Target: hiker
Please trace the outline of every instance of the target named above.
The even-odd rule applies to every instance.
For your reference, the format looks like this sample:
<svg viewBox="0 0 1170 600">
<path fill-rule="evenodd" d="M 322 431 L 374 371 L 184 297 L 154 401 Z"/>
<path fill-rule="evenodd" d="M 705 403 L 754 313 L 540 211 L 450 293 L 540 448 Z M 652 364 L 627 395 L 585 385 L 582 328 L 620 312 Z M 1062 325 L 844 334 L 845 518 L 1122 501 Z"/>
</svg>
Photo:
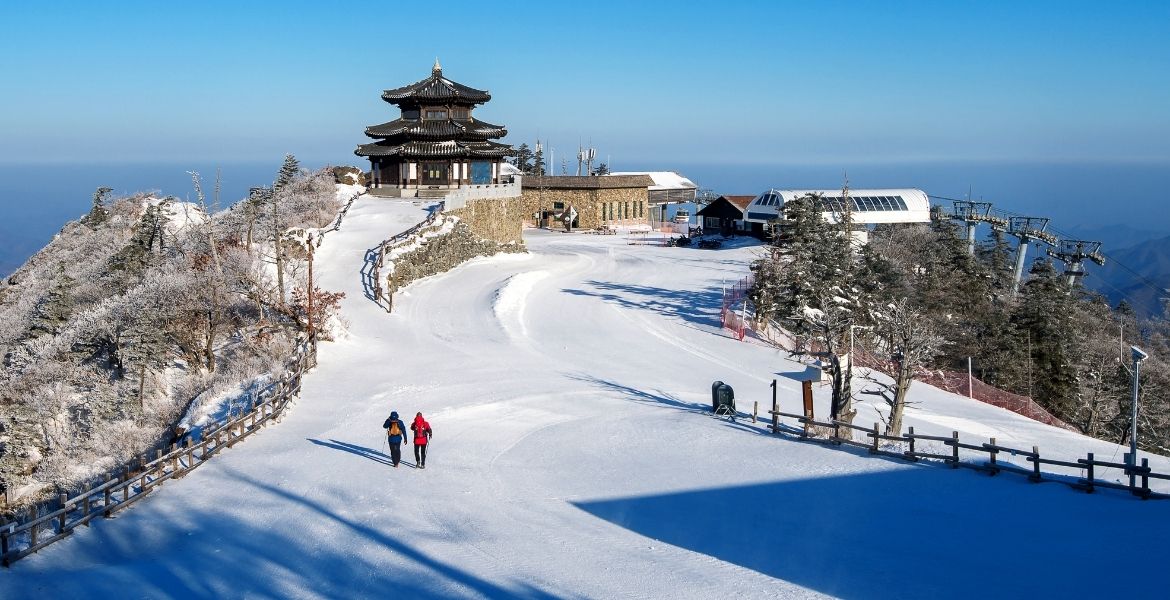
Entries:
<svg viewBox="0 0 1170 600">
<path fill-rule="evenodd" d="M 406 436 L 406 427 L 395 410 L 391 414 L 384 422 L 383 427 L 387 433 L 393 467 L 397 468 L 401 459 L 401 450 L 400 445 L 404 440 Z"/>
<path fill-rule="evenodd" d="M 418 468 L 425 469 L 426 454 L 428 442 L 433 433 L 430 425 L 424 418 L 419 411 L 410 427 L 414 435 L 413 439 L 414 445 L 414 452 Z"/>
</svg>

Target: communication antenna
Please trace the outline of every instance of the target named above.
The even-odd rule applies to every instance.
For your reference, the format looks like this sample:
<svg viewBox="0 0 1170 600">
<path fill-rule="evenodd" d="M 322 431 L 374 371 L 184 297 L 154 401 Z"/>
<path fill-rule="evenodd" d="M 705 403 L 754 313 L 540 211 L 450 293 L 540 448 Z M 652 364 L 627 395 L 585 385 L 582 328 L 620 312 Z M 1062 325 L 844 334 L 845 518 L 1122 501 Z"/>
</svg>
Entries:
<svg viewBox="0 0 1170 600">
<path fill-rule="evenodd" d="M 579 145 L 577 156 L 577 168 L 576 175 L 581 177 L 583 164 L 585 159 L 585 152 L 583 148 Z"/>
<path fill-rule="evenodd" d="M 585 157 L 587 168 L 589 174 L 593 174 L 593 163 L 596 157 L 596 149 L 590 148 L 585 151 Z"/>
</svg>

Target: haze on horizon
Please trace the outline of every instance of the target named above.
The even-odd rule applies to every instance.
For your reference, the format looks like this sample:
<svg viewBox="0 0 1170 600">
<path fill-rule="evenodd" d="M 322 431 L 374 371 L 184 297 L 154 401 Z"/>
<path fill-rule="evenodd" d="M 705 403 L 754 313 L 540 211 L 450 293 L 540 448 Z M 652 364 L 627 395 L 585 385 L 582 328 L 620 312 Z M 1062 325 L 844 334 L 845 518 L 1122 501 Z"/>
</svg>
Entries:
<svg viewBox="0 0 1170 600">
<path fill-rule="evenodd" d="M 122 2 L 116 8 L 67 1 L 53 6 L 7 3 L 0 9 L 0 65 L 7 83 L 0 119 L 0 163 L 176 161 L 271 161 L 289 151 L 308 162 L 358 163 L 352 152 L 367 125 L 394 118 L 394 110 L 379 98 L 380 91 L 424 78 L 437 56 L 452 79 L 493 92 L 483 118 L 508 126 L 510 144 L 543 139 L 560 154 L 590 143 L 617 165 L 652 162 L 845 165 L 916 161 L 1170 162 L 1170 39 L 1170 4 L 1155 2 L 1030 2 L 857 4 L 845 2 L 728 2 L 717 8 L 670 2 L 573 4 L 447 3 L 443 11 L 424 15 L 358 3 L 285 2 L 278 8 L 211 2 L 185 6 Z"/>
</svg>

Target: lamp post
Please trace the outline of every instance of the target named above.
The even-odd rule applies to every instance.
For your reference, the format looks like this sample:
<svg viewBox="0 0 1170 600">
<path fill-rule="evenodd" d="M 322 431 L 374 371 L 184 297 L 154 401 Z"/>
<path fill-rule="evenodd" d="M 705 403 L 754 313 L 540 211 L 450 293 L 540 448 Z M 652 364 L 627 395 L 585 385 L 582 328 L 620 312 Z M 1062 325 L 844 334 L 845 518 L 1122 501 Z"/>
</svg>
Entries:
<svg viewBox="0 0 1170 600">
<path fill-rule="evenodd" d="M 1133 362 L 1133 374 L 1130 443 L 1129 464 L 1131 468 L 1137 466 L 1137 442 L 1138 428 L 1137 424 L 1138 414 L 1138 402 L 1140 367 L 1141 362 L 1149 356 L 1136 346 L 1131 346 L 1131 354 Z M 1129 470 L 1129 482 L 1132 490 L 1135 482 L 1135 471 Z"/>
</svg>

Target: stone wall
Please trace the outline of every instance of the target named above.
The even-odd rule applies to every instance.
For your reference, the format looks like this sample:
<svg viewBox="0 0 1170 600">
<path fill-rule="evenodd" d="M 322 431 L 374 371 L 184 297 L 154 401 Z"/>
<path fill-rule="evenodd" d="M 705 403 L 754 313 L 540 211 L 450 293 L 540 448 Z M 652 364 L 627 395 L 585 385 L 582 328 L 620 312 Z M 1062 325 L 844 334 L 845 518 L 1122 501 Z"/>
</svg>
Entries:
<svg viewBox="0 0 1170 600">
<path fill-rule="evenodd" d="M 494 198 L 470 200 L 464 207 L 448 211 L 446 213 L 459 217 L 472 233 L 480 238 L 503 244 L 522 244 L 522 222 L 529 215 L 523 209 L 519 197 Z"/>
<path fill-rule="evenodd" d="M 417 280 L 448 271 L 473 258 L 480 256 L 489 256 L 504 252 L 524 252 L 525 248 L 521 242 L 500 243 L 478 236 L 467 222 L 459 220 L 449 232 L 431 237 L 424 237 L 420 246 L 393 259 L 393 270 L 387 277 L 387 291 L 391 294 Z M 419 233 L 423 235 L 443 226 L 445 220 L 441 220 L 433 227 Z M 517 221 L 516 228 L 520 229 Z"/>
<path fill-rule="evenodd" d="M 647 192 L 646 188 L 547 189 L 541 190 L 525 187 L 520 198 L 519 217 L 531 223 L 535 221 L 533 216 L 542 209 L 548 211 L 554 210 L 555 203 L 562 202 L 564 207 L 572 206 L 578 213 L 578 227 L 584 229 L 595 229 L 606 223 L 643 223 L 648 221 Z M 611 219 L 605 206 L 613 207 L 615 213 Z"/>
</svg>

